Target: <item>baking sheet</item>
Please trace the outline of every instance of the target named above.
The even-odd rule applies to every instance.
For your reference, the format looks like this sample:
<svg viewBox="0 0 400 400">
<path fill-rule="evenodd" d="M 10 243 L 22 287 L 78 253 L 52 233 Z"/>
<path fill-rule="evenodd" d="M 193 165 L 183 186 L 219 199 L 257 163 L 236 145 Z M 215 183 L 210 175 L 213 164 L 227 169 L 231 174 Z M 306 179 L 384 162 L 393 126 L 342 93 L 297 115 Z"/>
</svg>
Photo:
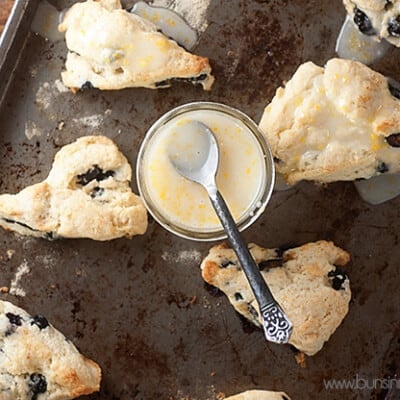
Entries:
<svg viewBox="0 0 400 400">
<path fill-rule="evenodd" d="M 399 360 L 399 245 L 400 197 L 376 207 L 362 202 L 351 183 L 336 183 L 323 187 L 303 182 L 290 191 L 274 193 L 265 213 L 244 235 L 246 239 L 266 247 L 294 245 L 321 239 L 331 240 L 351 253 L 352 261 L 348 268 L 353 294 L 349 315 L 320 353 L 307 359 L 307 368 L 303 369 L 295 361 L 293 348 L 265 342 L 262 331 L 250 328 L 233 311 L 226 298 L 206 289 L 200 275 L 199 264 L 211 245 L 177 238 L 151 220 L 146 235 L 102 243 L 86 240 L 62 240 L 53 242 L 17 236 L 10 232 L 0 231 L 0 286 L 9 286 L 12 292 L 0 296 L 34 313 L 42 313 L 86 355 L 97 361 L 103 369 L 102 392 L 84 398 L 134 400 L 163 399 L 214 400 L 220 392 L 229 395 L 249 389 L 285 390 L 293 399 L 384 399 L 386 393 L 372 389 L 326 390 L 323 380 L 381 379 L 394 376 Z M 217 81 L 210 94 L 188 84 L 178 84 L 165 90 L 129 89 L 112 92 L 89 90 L 75 95 L 64 89 L 59 78 L 67 52 L 63 42 L 53 43 L 19 29 L 17 39 L 27 44 L 15 59 L 19 64 L 0 109 L 0 191 L 13 193 L 47 176 L 54 154 L 64 145 L 83 135 L 104 134 L 113 139 L 134 167 L 139 146 L 147 129 L 160 115 L 178 105 L 197 100 L 221 102 L 239 108 L 258 122 L 264 108 L 282 81 L 288 80 L 300 63 L 311 60 L 321 65 L 334 55 L 335 41 L 345 15 L 341 1 L 299 0 L 291 1 L 212 0 L 207 15 L 209 27 L 202 35 L 195 52 L 210 58 Z M 393 48 L 375 68 L 400 81 L 399 51 Z M 61 10 L 74 2 L 61 0 L 51 2 Z M 9 78 L 9 72 L 1 71 L 0 81 Z"/>
</svg>

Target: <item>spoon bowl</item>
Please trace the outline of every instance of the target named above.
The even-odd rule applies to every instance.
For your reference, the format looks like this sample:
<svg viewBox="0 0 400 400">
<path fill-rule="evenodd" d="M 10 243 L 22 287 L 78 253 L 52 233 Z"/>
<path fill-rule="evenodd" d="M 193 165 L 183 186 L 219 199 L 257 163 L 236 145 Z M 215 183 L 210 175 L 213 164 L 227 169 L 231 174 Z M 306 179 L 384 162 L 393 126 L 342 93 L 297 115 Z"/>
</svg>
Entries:
<svg viewBox="0 0 400 400">
<path fill-rule="evenodd" d="M 181 175 L 190 180 L 203 185 L 214 183 L 219 163 L 219 151 L 216 137 L 209 127 L 199 121 L 188 120 L 176 127 L 168 146 L 168 155 L 171 162 L 175 168 Z"/>
</svg>

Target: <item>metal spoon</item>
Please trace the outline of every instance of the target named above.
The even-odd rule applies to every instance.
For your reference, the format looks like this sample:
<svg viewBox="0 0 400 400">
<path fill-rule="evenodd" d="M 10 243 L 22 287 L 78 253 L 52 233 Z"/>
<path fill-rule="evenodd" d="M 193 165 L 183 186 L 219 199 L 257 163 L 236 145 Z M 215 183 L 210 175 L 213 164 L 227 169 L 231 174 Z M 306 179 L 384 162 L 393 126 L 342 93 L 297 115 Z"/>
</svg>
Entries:
<svg viewBox="0 0 400 400">
<path fill-rule="evenodd" d="M 290 337 L 293 328 L 291 323 L 273 296 L 261 274 L 258 267 L 250 253 L 222 196 L 217 187 L 215 179 L 219 162 L 219 149 L 215 136 L 209 127 L 198 121 L 190 121 L 177 127 L 173 138 L 168 146 L 169 159 L 178 172 L 184 177 L 201 185 L 207 190 L 209 197 L 233 248 L 240 262 L 257 301 L 262 315 L 264 332 L 267 340 L 277 343 L 287 343 Z"/>
</svg>

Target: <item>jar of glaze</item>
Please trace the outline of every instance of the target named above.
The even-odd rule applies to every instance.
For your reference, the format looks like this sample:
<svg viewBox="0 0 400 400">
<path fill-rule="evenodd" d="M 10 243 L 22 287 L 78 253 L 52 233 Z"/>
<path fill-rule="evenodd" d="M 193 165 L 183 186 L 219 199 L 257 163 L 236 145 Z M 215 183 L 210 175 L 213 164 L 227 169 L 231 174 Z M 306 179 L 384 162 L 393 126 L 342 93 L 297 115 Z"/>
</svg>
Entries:
<svg viewBox="0 0 400 400">
<path fill-rule="evenodd" d="M 201 241 L 208 241 L 226 238 L 225 233 L 207 195 L 206 190 L 200 185 L 184 178 L 177 172 L 168 157 L 168 144 L 176 127 L 193 120 L 201 121 L 212 130 L 216 137 L 220 152 L 220 161 L 216 179 L 217 185 L 227 204 L 240 231 L 250 226 L 264 211 L 274 187 L 274 165 L 272 155 L 267 142 L 255 123 L 247 115 L 236 109 L 219 103 L 203 102 L 194 102 L 176 108 L 166 113 L 153 124 L 147 133 L 139 151 L 136 170 L 139 191 L 148 210 L 155 220 L 172 233 L 184 238 Z"/>
</svg>

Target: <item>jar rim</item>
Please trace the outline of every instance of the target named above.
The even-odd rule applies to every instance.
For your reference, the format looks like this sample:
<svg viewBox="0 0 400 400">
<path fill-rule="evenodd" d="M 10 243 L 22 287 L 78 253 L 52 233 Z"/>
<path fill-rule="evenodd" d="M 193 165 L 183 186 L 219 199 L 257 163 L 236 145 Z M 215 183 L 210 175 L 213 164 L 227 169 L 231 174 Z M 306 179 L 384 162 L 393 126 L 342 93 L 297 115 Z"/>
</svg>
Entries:
<svg viewBox="0 0 400 400">
<path fill-rule="evenodd" d="M 243 123 L 255 137 L 264 159 L 265 167 L 265 178 L 263 184 L 259 190 L 261 194 L 258 198 L 255 205 L 243 215 L 237 223 L 239 231 L 243 231 L 251 225 L 261 216 L 270 200 L 273 191 L 275 179 L 275 171 L 272 153 L 265 137 L 256 124 L 248 115 L 237 109 L 221 103 L 200 101 L 183 104 L 174 108 L 165 113 L 153 123 L 146 133 L 139 150 L 136 165 L 136 179 L 139 193 L 148 211 L 159 224 L 168 231 L 182 238 L 198 241 L 210 241 L 226 239 L 227 236 L 222 226 L 216 229 L 204 229 L 200 230 L 185 228 L 174 223 L 166 218 L 152 200 L 147 190 L 142 166 L 146 151 L 151 140 L 161 128 L 171 121 L 191 111 L 215 111 L 220 112 L 236 119 Z"/>
</svg>

